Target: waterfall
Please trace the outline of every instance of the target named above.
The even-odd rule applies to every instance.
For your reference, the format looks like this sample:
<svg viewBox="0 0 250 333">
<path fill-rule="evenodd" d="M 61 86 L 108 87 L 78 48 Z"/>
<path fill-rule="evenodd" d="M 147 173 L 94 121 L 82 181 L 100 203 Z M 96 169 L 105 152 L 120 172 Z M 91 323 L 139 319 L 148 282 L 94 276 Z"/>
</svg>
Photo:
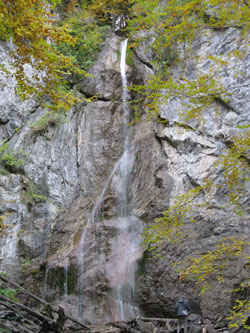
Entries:
<svg viewBox="0 0 250 333">
<path fill-rule="evenodd" d="M 140 220 L 132 216 L 123 217 L 117 218 L 117 226 L 119 231 L 117 236 L 114 240 L 112 246 L 111 258 L 107 264 L 107 276 L 110 282 L 110 286 L 112 287 L 115 301 L 114 307 L 115 311 L 113 319 L 117 321 L 124 320 L 128 320 L 136 317 L 139 312 L 135 304 L 134 298 L 135 288 L 135 275 L 137 266 L 136 263 L 141 256 L 140 240 L 139 236 L 142 230 Z"/>
<path fill-rule="evenodd" d="M 126 57 L 127 43 L 127 39 L 121 43 L 121 47 L 120 52 L 121 53 L 120 66 L 122 85 L 123 95 L 122 93 L 123 101 L 123 152 L 127 151 L 129 147 L 130 139 L 130 127 L 128 126 L 130 118 L 130 111 L 128 102 L 129 98 L 128 90 L 127 86 L 126 69 Z"/>
<path fill-rule="evenodd" d="M 138 310 L 134 305 L 135 274 L 136 270 L 136 261 L 141 255 L 140 240 L 139 235 L 141 232 L 141 223 L 139 219 L 131 215 L 129 195 L 129 188 L 131 173 L 135 159 L 135 147 L 130 144 L 131 140 L 132 131 L 129 125 L 130 120 L 129 97 L 127 85 L 126 70 L 126 60 L 127 40 L 124 40 L 121 44 L 120 54 L 121 52 L 120 67 L 122 86 L 122 101 L 123 105 L 122 124 L 122 156 L 115 164 L 109 176 L 106 181 L 100 194 L 95 203 L 82 233 L 80 241 L 78 245 L 79 285 L 79 301 L 78 312 L 80 321 L 87 319 L 93 322 L 96 322 L 95 310 L 97 306 L 94 299 L 90 299 L 89 294 L 87 297 L 87 290 L 89 289 L 91 282 L 86 282 L 86 272 L 91 268 L 85 267 L 85 263 L 87 255 L 84 246 L 87 239 L 87 234 L 93 224 L 99 220 L 99 215 L 105 195 L 110 184 L 116 193 L 116 204 L 117 216 L 108 221 L 116 230 L 116 235 L 112 241 L 110 253 L 108 259 L 104 260 L 106 267 L 106 276 L 109 282 L 111 289 L 111 294 L 105 306 L 108 314 L 101 320 L 127 320 L 134 317 L 138 314 Z M 84 301 L 86 306 L 86 300 L 88 296 L 88 306 L 92 306 L 94 310 L 92 311 L 91 318 L 85 316 Z"/>
<path fill-rule="evenodd" d="M 123 154 L 124 156 L 121 162 L 120 167 L 120 187 L 117 195 L 118 201 L 118 206 L 119 216 L 128 216 L 129 212 L 128 203 L 128 192 L 129 178 L 134 161 L 133 159 L 134 155 L 130 148 L 130 144 L 131 130 L 129 126 L 128 127 L 130 116 L 130 111 L 128 103 L 128 98 L 129 98 L 127 86 L 126 69 L 126 57 L 127 43 L 127 39 L 121 43 L 121 47 L 120 52 L 121 53 L 120 66 L 122 85 L 123 95 L 122 93 L 123 101 L 123 123 L 122 127 L 123 131 Z"/>
<path fill-rule="evenodd" d="M 118 231 L 117 239 L 113 243 L 114 251 L 113 259 L 109 262 L 107 271 L 110 283 L 114 285 L 114 295 L 118 301 L 116 309 L 115 320 L 127 320 L 134 317 L 138 314 L 138 310 L 134 305 L 135 274 L 136 270 L 136 260 L 140 257 L 141 253 L 139 236 L 141 232 L 141 222 L 135 217 L 131 215 L 131 210 L 129 196 L 129 191 L 130 179 L 135 159 L 135 149 L 131 145 L 131 126 L 129 126 L 130 118 L 129 97 L 127 85 L 126 70 L 126 53 L 128 40 L 126 39 L 121 44 L 120 54 L 121 52 L 120 66 L 123 94 L 123 157 L 121 160 L 119 172 L 120 181 L 117 187 L 117 209 L 118 213 L 117 224 Z"/>
<path fill-rule="evenodd" d="M 109 186 L 111 180 L 118 168 L 123 158 L 124 154 L 123 155 L 120 160 L 116 163 L 107 180 L 100 195 L 99 196 L 91 212 L 90 216 L 87 221 L 87 223 L 83 231 L 78 247 L 78 251 L 79 255 L 78 254 L 79 276 L 79 304 L 78 308 L 79 318 L 80 322 L 83 319 L 82 314 L 84 313 L 83 308 L 83 302 L 84 286 L 83 282 L 84 280 L 83 276 L 84 272 L 84 246 L 85 238 L 91 224 L 95 222 L 96 215 L 98 215 L 106 191 L 108 186 Z"/>
</svg>

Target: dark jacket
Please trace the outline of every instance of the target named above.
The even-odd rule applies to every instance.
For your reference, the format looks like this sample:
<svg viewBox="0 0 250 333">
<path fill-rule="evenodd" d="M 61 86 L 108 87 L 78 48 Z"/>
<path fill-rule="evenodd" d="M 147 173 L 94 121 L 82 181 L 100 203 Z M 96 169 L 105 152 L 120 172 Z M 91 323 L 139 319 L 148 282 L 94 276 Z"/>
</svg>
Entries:
<svg viewBox="0 0 250 333">
<path fill-rule="evenodd" d="M 190 308 L 188 302 L 183 299 L 180 299 L 176 304 L 177 315 L 178 317 L 180 316 L 184 316 L 183 310 L 184 311 L 186 310 L 189 314 Z"/>
</svg>

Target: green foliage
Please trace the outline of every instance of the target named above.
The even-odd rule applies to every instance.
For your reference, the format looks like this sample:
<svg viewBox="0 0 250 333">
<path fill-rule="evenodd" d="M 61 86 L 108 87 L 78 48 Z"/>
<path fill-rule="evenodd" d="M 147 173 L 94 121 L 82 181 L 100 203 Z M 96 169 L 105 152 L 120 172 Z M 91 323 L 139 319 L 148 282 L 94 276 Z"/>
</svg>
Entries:
<svg viewBox="0 0 250 333">
<path fill-rule="evenodd" d="M 47 197 L 49 196 L 49 188 L 48 184 L 47 173 L 44 172 L 40 178 L 38 179 L 37 184 L 37 188 L 39 189 L 39 193 L 44 196 Z"/>
<path fill-rule="evenodd" d="M 69 295 L 73 293 L 74 293 L 77 286 L 78 274 L 78 268 L 75 266 L 69 266 L 67 270 L 67 272 L 63 267 L 59 269 L 49 269 L 48 272 L 47 281 L 48 287 L 52 289 L 53 290 L 58 290 L 61 295 L 65 294 L 65 289 L 67 289 L 68 296 Z"/>
<path fill-rule="evenodd" d="M 51 305 L 49 303 L 45 303 L 47 304 L 44 304 L 42 311 L 41 309 L 41 314 L 43 314 L 43 315 L 48 317 L 52 319 L 54 318 L 53 315 L 53 311 Z"/>
<path fill-rule="evenodd" d="M 144 243 L 149 250 L 161 251 L 161 245 L 167 241 L 173 244 L 180 244 L 186 239 L 190 239 L 194 236 L 192 227 L 188 227 L 188 224 L 196 223 L 196 214 L 200 208 L 207 209 L 214 194 L 218 190 L 223 189 L 226 193 L 228 197 L 228 204 L 237 214 L 242 215 L 247 213 L 242 205 L 247 192 L 250 176 L 248 157 L 249 151 L 249 130 L 244 129 L 244 133 L 240 133 L 232 142 L 231 147 L 224 152 L 218 159 L 214 166 L 224 172 L 224 180 L 222 184 L 217 184 L 211 181 L 206 181 L 203 186 L 197 187 L 175 198 L 175 203 L 167 210 L 163 212 L 163 217 L 156 219 L 155 223 L 148 227 L 145 232 L 145 238 Z M 248 262 L 250 258 L 245 254 L 244 250 L 250 246 L 250 243 L 244 239 L 233 237 L 222 238 L 212 249 L 203 254 L 196 253 L 195 256 L 185 257 L 184 261 L 175 264 L 180 273 L 181 279 L 192 280 L 202 293 L 211 288 L 218 283 L 224 283 L 224 269 L 230 265 L 235 258 L 239 257 Z M 232 328 L 242 324 L 246 318 L 246 308 L 250 311 L 250 301 L 246 299 L 238 301 L 233 309 L 230 317 Z"/>
<path fill-rule="evenodd" d="M 244 214 L 244 210 L 242 206 L 242 199 L 248 194 L 247 190 L 250 180 L 249 154 L 250 144 L 250 129 L 243 129 L 243 133 L 241 133 L 235 137 L 229 149 L 225 151 L 223 155 L 219 157 L 215 165 L 221 167 L 224 172 L 224 182 L 222 186 L 227 190 L 229 198 L 229 203 L 235 207 L 235 211 L 239 214 Z"/>
<path fill-rule="evenodd" d="M 1 70 L 8 76 L 14 76 L 17 82 L 16 91 L 23 100 L 36 96 L 42 107 L 59 113 L 69 109 L 76 103 L 82 101 L 72 90 L 65 89 L 69 78 L 87 75 L 84 69 L 88 69 L 96 59 L 101 48 L 104 39 L 110 29 L 114 16 L 126 15 L 129 4 L 128 0 L 107 0 L 101 1 L 75 0 L 63 1 L 57 0 L 41 2 L 40 0 L 0 0 L 0 39 L 7 41 L 12 40 L 16 49 L 11 53 L 14 73 L 1 66 Z M 65 20 L 59 24 L 53 13 L 56 6 L 64 12 Z M 33 71 L 32 75 L 25 72 L 25 64 L 31 64 Z M 44 124 L 48 117 L 40 121 Z"/>
<path fill-rule="evenodd" d="M 47 197 L 42 193 L 38 186 L 34 184 L 34 182 L 30 180 L 27 185 L 24 192 L 22 194 L 22 201 L 27 205 L 29 210 L 31 209 L 33 205 L 39 202 L 47 201 Z"/>
<path fill-rule="evenodd" d="M 23 173 L 24 161 L 24 160 L 27 156 L 23 150 L 17 150 L 11 149 L 7 143 L 2 143 L 0 146 L 0 173 L 3 174 L 9 174 L 7 173 L 12 172 L 14 173 L 19 172 Z"/>
<path fill-rule="evenodd" d="M 160 104 L 167 104 L 174 98 L 180 101 L 179 113 L 183 122 L 195 119 L 204 124 L 203 112 L 209 108 L 215 107 L 217 101 L 227 104 L 234 90 L 227 91 L 222 82 L 223 71 L 233 62 L 237 68 L 249 49 L 250 7 L 247 1 L 223 0 L 210 0 L 206 1 L 190 0 L 170 0 L 166 1 L 152 0 L 139 0 L 135 2 L 131 0 L 132 10 L 134 14 L 129 21 L 128 32 L 132 41 L 131 48 L 135 47 L 141 43 L 147 44 L 153 52 L 152 62 L 156 73 L 150 77 L 145 85 L 135 85 L 132 89 L 143 98 L 142 103 L 147 110 L 150 118 L 157 118 Z M 239 215 L 246 214 L 247 208 L 243 206 L 245 197 L 248 193 L 250 174 L 249 165 L 250 135 L 249 126 L 242 126 L 227 148 L 219 158 L 213 167 L 224 176 L 224 180 L 219 184 L 211 180 L 205 180 L 203 185 L 190 190 L 182 195 L 177 197 L 173 205 L 145 231 L 145 245 L 151 250 L 161 249 L 161 244 L 167 241 L 176 244 L 193 237 L 193 224 L 196 220 L 196 215 L 200 208 L 206 209 L 214 195 L 219 192 L 228 195 L 228 201 L 227 205 Z M 250 245 L 245 239 L 234 238 L 225 238 L 204 254 L 195 254 L 194 257 L 185 258 L 186 263 L 182 262 L 180 271 L 182 278 L 193 280 L 202 293 L 210 286 L 210 282 L 223 283 L 224 271 L 231 261 L 238 257 L 243 258 L 248 262 L 249 258 L 244 253 L 244 249 Z M 208 43 L 213 34 L 213 29 L 221 30 L 231 27 L 238 29 L 239 38 L 228 52 L 219 55 L 207 54 L 207 60 L 208 66 L 205 73 L 199 66 L 200 59 L 195 57 L 193 50 L 194 43 L 202 34 Z M 231 318 L 233 327 L 238 327 L 246 321 L 246 314 L 249 309 L 249 300 L 239 300 L 233 310 Z M 192 78 L 187 76 L 187 66 L 190 62 L 196 65 L 196 70 Z M 240 52 L 237 43 L 241 45 Z"/>
<path fill-rule="evenodd" d="M 236 302 L 236 303 L 233 307 L 231 312 L 227 319 L 230 320 L 230 325 L 228 326 L 232 329 L 235 328 L 242 327 L 247 330 L 246 331 L 250 329 L 250 326 L 245 324 L 247 320 L 249 317 L 250 305 L 250 301 L 246 299 L 241 300 L 237 299 Z"/>
<path fill-rule="evenodd" d="M 12 331 L 11 330 L 0 327 L 0 332 L 3 333 L 12 333 Z M 1 319 L 0 321 L 0 325 L 2 323 Z"/>
<path fill-rule="evenodd" d="M 99 53 L 103 45 L 105 38 L 110 31 L 110 26 L 106 25 L 101 25 L 97 22 L 92 19 L 88 18 L 86 11 L 79 11 L 78 13 L 65 19 L 63 23 L 69 27 L 72 33 L 70 33 L 75 40 L 76 41 L 74 45 L 69 47 L 66 43 L 60 43 L 57 48 L 61 52 L 72 60 L 72 63 L 85 70 L 89 69 L 92 65 L 97 59 Z"/>
<path fill-rule="evenodd" d="M 8 276 L 5 272 L 1 271 L 0 273 L 3 277 L 8 278 Z"/>
<path fill-rule="evenodd" d="M 17 290 L 15 289 L 10 289 L 0 288 L 0 294 L 14 301 L 16 301 L 16 296 Z"/>
<path fill-rule="evenodd" d="M 171 0 L 166 2 L 141 0 L 134 2 L 133 11 L 136 15 L 129 21 L 129 33 L 133 41 L 132 46 L 136 46 L 142 42 L 147 42 L 148 46 L 154 53 L 154 67 L 157 73 L 150 78 L 145 86 L 135 86 L 134 89 L 145 96 L 148 111 L 153 117 L 158 114 L 159 102 L 166 103 L 173 97 L 178 97 L 182 103 L 179 111 L 183 113 L 184 119 L 197 118 L 202 119 L 202 112 L 219 97 L 226 102 L 231 93 L 227 91 L 219 79 L 224 67 L 232 61 L 240 60 L 248 48 L 248 43 L 239 51 L 235 42 L 235 50 L 223 55 L 223 60 L 221 56 L 207 55 L 210 65 L 206 73 L 198 70 L 195 77 L 190 81 L 185 74 L 189 60 L 196 61 L 193 52 L 193 43 L 202 34 L 208 38 L 212 36 L 211 29 L 222 29 L 230 25 L 240 27 L 240 32 L 246 40 L 250 25 L 249 18 L 250 10 L 248 6 L 231 1 L 210 0 L 205 2 L 194 0 L 181 1 Z M 171 64 L 178 65 L 178 75 L 172 73 Z M 147 32 L 145 37 L 141 37 L 140 31 Z M 204 20 L 204 16 L 209 16 L 209 20 Z"/>
<path fill-rule="evenodd" d="M 19 173 L 23 174 L 24 172 L 24 162 L 27 157 L 27 155 L 24 151 L 20 149 L 16 150 L 15 149 L 11 149 L 7 143 L 1 143 L 0 148 L 0 174 L 5 175 L 6 175 L 10 173 Z M 7 213 L 3 215 L 0 215 L 0 235 L 8 231 L 9 228 L 11 228 L 11 225 L 6 224 L 6 218 L 12 213 Z M 1 202 L 0 204 L 4 206 L 4 202 Z"/>
<path fill-rule="evenodd" d="M 41 134 L 46 131 L 49 126 L 52 127 L 56 126 L 62 123 L 62 122 L 65 118 L 65 113 L 63 112 L 56 112 L 49 111 L 47 112 L 37 120 L 34 122 L 30 123 L 30 125 L 32 129 L 34 134 Z"/>
<path fill-rule="evenodd" d="M 138 260 L 137 264 L 138 268 L 138 273 L 140 276 L 144 276 L 145 274 L 145 270 L 146 262 L 150 259 L 150 255 L 148 249 L 145 249 L 143 252 L 142 257 Z"/>
<path fill-rule="evenodd" d="M 75 41 L 69 33 L 67 27 L 59 27 L 55 25 L 56 20 L 52 12 L 54 8 L 60 1 L 55 0 L 43 2 L 39 0 L 15 0 L 15 2 L 8 0 L 0 0 L 0 37 L 6 41 L 12 40 L 16 49 L 11 54 L 13 59 L 12 63 L 14 71 L 14 76 L 17 83 L 16 90 L 22 99 L 30 98 L 32 96 L 36 95 L 44 107 L 44 96 L 49 96 L 49 102 L 45 105 L 52 110 L 68 110 L 78 99 L 70 92 L 65 91 L 63 87 L 66 83 L 65 77 L 73 72 L 84 75 L 87 74 L 72 64 L 71 59 L 56 51 L 55 45 L 61 43 L 65 43 L 69 45 L 74 45 Z M 31 64 L 34 71 L 30 77 L 25 71 L 24 64 Z M 12 75 L 12 74 L 5 69 L 5 74 Z"/>
<path fill-rule="evenodd" d="M 126 64 L 130 66 L 131 67 L 135 66 L 134 65 L 133 60 L 133 51 L 129 48 L 128 48 L 126 56 Z M 120 54 L 119 57 L 120 59 Z"/>
<path fill-rule="evenodd" d="M 181 269 L 181 279 L 189 279 L 194 280 L 196 284 L 200 289 L 202 295 L 207 289 L 212 287 L 211 280 L 215 284 L 224 282 L 224 270 L 227 266 L 231 264 L 233 258 L 242 257 L 249 261 L 249 257 L 243 253 L 243 250 L 250 246 L 250 242 L 246 242 L 245 240 L 239 238 L 233 237 L 225 237 L 219 242 L 217 242 L 213 250 L 209 250 L 204 254 L 197 254 L 196 257 L 189 257 L 185 258 L 185 267 Z M 178 263 L 174 263 L 178 265 Z M 180 263 L 182 265 L 184 263 Z"/>
<path fill-rule="evenodd" d="M 22 274 L 31 273 L 30 269 L 32 266 L 32 259 L 28 258 L 23 258 L 20 260 L 21 264 L 21 270 Z"/>
<path fill-rule="evenodd" d="M 90 4 L 89 8 L 91 12 L 95 14 L 96 18 L 100 21 L 107 22 L 112 25 L 112 19 L 119 16 L 122 17 L 127 17 L 130 11 L 130 9 L 131 5 L 129 0 L 94 0 L 96 1 L 91 1 Z"/>
<path fill-rule="evenodd" d="M 209 181 L 203 186 L 197 187 L 188 191 L 182 195 L 175 198 L 175 204 L 171 205 L 169 209 L 163 212 L 163 217 L 157 218 L 154 223 L 147 228 L 144 235 L 144 244 L 151 250 L 155 250 L 162 243 L 166 241 L 173 243 L 180 243 L 183 239 L 187 237 L 191 237 L 191 234 L 187 235 L 182 231 L 188 222 L 193 223 L 195 222 L 194 213 L 201 207 L 206 207 L 210 200 L 210 190 L 212 185 Z"/>
<path fill-rule="evenodd" d="M 26 269 L 30 268 L 28 267 L 32 265 L 32 260 L 27 258 L 24 259 L 23 257 L 21 260 L 21 266 L 24 270 L 28 270 Z"/>
</svg>

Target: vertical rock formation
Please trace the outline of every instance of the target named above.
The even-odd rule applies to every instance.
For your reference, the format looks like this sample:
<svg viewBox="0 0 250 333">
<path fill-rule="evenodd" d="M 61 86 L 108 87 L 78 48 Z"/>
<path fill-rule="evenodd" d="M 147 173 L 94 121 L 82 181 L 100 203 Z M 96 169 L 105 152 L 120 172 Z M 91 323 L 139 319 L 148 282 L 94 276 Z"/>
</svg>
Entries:
<svg viewBox="0 0 250 333">
<path fill-rule="evenodd" d="M 50 301 L 65 304 L 70 315 L 78 316 L 84 310 L 84 319 L 95 322 L 127 317 L 129 310 L 122 298 L 127 288 L 134 288 L 133 301 L 138 310 L 148 316 L 173 316 L 176 299 L 181 294 L 185 294 L 189 299 L 192 311 L 213 318 L 227 313 L 232 303 L 232 294 L 227 292 L 241 282 L 245 276 L 244 263 L 239 260 L 233 262 L 234 272 L 227 270 L 225 284 L 218 284 L 215 289 L 201 296 L 194 292 L 192 283 L 181 281 L 171 263 L 197 251 L 204 252 L 224 236 L 249 234 L 249 215 L 236 216 L 229 207 L 225 208 L 225 193 L 215 192 L 210 206 L 197 212 L 195 228 L 185 232 L 193 232 L 194 237 L 178 245 L 166 244 L 162 251 L 163 258 L 149 260 L 146 251 L 139 261 L 139 268 L 135 278 L 130 284 L 126 282 L 130 273 L 120 263 L 120 258 L 125 256 L 128 250 L 133 252 L 132 243 L 139 244 L 141 233 L 140 220 L 146 225 L 153 222 L 173 201 L 175 196 L 199 185 L 209 176 L 220 182 L 221 174 L 210 168 L 220 153 L 226 148 L 238 126 L 249 123 L 249 91 L 250 69 L 249 54 L 245 55 L 238 70 L 245 73 L 235 78 L 233 64 L 224 70 L 223 82 L 229 90 L 239 81 L 239 85 L 227 105 L 218 100 L 205 112 L 206 124 L 197 126 L 191 122 L 182 127 L 177 111 L 181 102 L 174 98 L 169 104 L 161 106 L 160 116 L 168 121 L 164 125 L 155 121 L 147 122 L 142 108 L 142 121 L 130 127 L 134 160 L 131 166 L 128 192 L 129 204 L 129 215 L 117 214 L 117 189 L 120 181 L 118 165 L 123 153 L 123 95 L 120 71 L 120 45 L 123 39 L 113 33 L 107 40 L 98 60 L 91 70 L 92 78 L 86 78 L 75 86 L 79 93 L 88 97 L 97 95 L 92 103 L 83 103 L 73 108 L 59 127 L 50 126 L 42 132 L 34 132 L 31 123 L 40 117 L 43 111 L 34 101 L 20 102 L 9 82 L 3 80 L 0 95 L 0 137 L 8 141 L 10 148 L 23 149 L 27 154 L 22 172 L 11 170 L 9 174 L 0 176 L 1 213 L 11 212 L 7 219 L 14 225 L 14 233 L 2 240 L 1 269 L 20 276 L 21 271 L 27 283 Z M 224 31 L 217 31 L 209 41 L 202 38 L 195 44 L 194 51 L 199 57 L 198 66 L 205 72 L 208 68 L 205 54 L 221 54 L 230 47 L 234 48 L 238 32 L 231 28 Z M 149 52 L 141 47 L 137 49 L 133 58 L 133 65 L 126 68 L 128 84 L 144 82 L 149 74 L 154 73 Z M 80 252 L 84 254 L 82 272 L 79 268 L 79 247 L 82 235 L 100 195 L 106 186 L 93 222 L 89 226 Z M 125 266 L 138 259 L 140 254 L 136 246 L 135 253 L 125 260 Z M 37 192 L 47 197 L 45 202 L 30 193 L 33 183 Z M 5 45 L 1 44 L 1 61 L 8 62 Z M 195 74 L 197 64 L 190 64 L 190 77 Z M 84 296 L 79 301 L 79 289 L 84 291 Z M 135 232 L 128 235 L 130 228 Z M 80 278 L 83 283 L 79 288 Z"/>
</svg>

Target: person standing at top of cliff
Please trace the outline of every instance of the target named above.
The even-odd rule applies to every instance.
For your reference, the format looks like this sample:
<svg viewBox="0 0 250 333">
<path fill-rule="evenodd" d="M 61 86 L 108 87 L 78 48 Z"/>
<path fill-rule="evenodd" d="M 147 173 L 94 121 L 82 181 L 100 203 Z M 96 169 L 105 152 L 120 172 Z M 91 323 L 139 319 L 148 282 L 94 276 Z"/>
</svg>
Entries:
<svg viewBox="0 0 250 333">
<path fill-rule="evenodd" d="M 180 300 L 176 303 L 177 316 L 178 320 L 177 325 L 177 333 L 179 333 L 183 325 L 184 328 L 184 333 L 187 333 L 187 325 L 188 317 L 190 310 L 190 308 L 188 302 L 186 301 L 184 296 L 181 296 Z"/>
</svg>

